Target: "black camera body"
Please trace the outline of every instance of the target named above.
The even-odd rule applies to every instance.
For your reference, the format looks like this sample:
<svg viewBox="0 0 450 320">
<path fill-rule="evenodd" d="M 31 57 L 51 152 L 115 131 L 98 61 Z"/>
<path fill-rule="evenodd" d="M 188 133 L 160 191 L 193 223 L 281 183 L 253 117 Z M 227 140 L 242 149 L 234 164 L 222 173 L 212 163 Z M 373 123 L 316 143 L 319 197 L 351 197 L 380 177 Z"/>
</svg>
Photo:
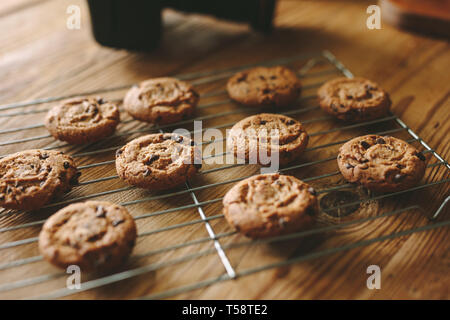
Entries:
<svg viewBox="0 0 450 320">
<path fill-rule="evenodd" d="M 135 50 L 148 51 L 153 49 L 158 45 L 162 32 L 162 25 L 161 10 L 167 7 L 186 12 L 209 14 L 227 20 L 249 23 L 253 29 L 263 32 L 271 31 L 273 14 L 276 0 L 135 0 L 131 1 L 121 0 L 88 0 L 94 37 L 101 44 L 107 46 Z"/>
</svg>

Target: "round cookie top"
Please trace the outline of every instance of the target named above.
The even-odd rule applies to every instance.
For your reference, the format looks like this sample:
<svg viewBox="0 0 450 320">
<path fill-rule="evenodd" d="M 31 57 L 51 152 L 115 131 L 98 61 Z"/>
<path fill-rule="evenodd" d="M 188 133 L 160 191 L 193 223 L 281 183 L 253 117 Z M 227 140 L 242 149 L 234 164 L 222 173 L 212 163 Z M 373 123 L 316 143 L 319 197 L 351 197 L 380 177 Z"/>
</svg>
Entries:
<svg viewBox="0 0 450 320">
<path fill-rule="evenodd" d="M 20 152 L 10 155 L 0 160 L 0 206 L 9 209 L 33 210 L 38 209 L 49 202 L 54 198 L 71 189 L 72 185 L 77 184 L 78 173 L 74 162 L 72 158 L 56 151 L 33 149 Z"/>
<path fill-rule="evenodd" d="M 292 118 L 283 115 L 263 113 L 245 118 L 234 125 L 230 131 L 227 140 L 227 145 L 228 149 L 233 151 L 236 156 L 247 160 L 252 159 L 257 159 L 258 163 L 265 165 L 260 158 L 260 152 L 268 156 L 277 153 L 279 157 L 279 164 L 285 164 L 297 158 L 307 146 L 309 138 L 304 128 L 300 122 Z"/>
<path fill-rule="evenodd" d="M 54 106 L 48 113 L 45 121 L 45 125 L 51 135 L 57 139 L 71 143 L 78 144 L 96 141 L 104 137 L 111 135 L 115 130 L 120 121 L 120 113 L 116 104 L 109 102 L 105 102 L 102 98 L 82 97 L 77 97 L 63 102 L 62 104 Z"/>
<path fill-rule="evenodd" d="M 328 81 L 319 88 L 318 93 L 320 105 L 325 111 L 341 120 L 354 121 L 358 121 L 374 119 L 386 115 L 390 107 L 391 102 L 388 94 L 374 82 L 363 78 L 348 78 L 342 77 Z"/>
<path fill-rule="evenodd" d="M 186 82 L 173 78 L 163 77 L 147 80 L 142 82 L 137 86 L 133 86 L 127 93 L 124 99 L 124 108 L 131 116 L 139 120 L 153 123 L 164 124 L 176 122 L 181 120 L 192 114 L 199 100 L 199 96 L 192 86 Z"/>
<path fill-rule="evenodd" d="M 162 190 L 171 188 L 180 185 L 196 174 L 202 165 L 202 159 L 200 150 L 191 139 L 174 133 L 158 133 L 144 136 L 133 140 L 120 149 L 116 153 L 116 169 L 120 177 L 130 184 L 143 188 L 155 190 Z"/>
<path fill-rule="evenodd" d="M 403 190 L 414 186 L 420 181 L 424 174 L 426 166 L 426 160 L 425 156 L 412 146 L 402 140 L 389 136 L 367 135 L 352 139 L 343 145 L 340 149 L 337 161 L 340 170 L 346 180 L 361 184 L 367 188 L 375 191 L 386 192 L 391 192 Z"/>
<path fill-rule="evenodd" d="M 236 74 L 229 79 L 227 85 L 227 90 L 230 97 L 238 102 L 248 106 L 285 106 L 295 102 L 300 95 L 301 87 L 300 81 L 294 72 L 287 68 L 280 66 L 274 67 L 258 67 L 243 71 Z"/>
<path fill-rule="evenodd" d="M 92 271 L 96 269 L 101 270 L 113 268 L 121 263 L 128 257 L 132 250 L 136 239 L 136 226 L 132 217 L 124 207 L 109 202 L 93 201 L 72 204 L 58 211 L 46 221 L 39 235 L 39 248 L 41 253 L 47 261 L 61 268 L 66 268 L 71 265 L 78 265 L 82 271 Z"/>
<path fill-rule="evenodd" d="M 314 222 L 314 217 L 318 212 L 318 204 L 314 189 L 297 178 L 276 173 L 277 174 L 264 174 L 253 176 L 238 183 L 229 190 L 225 196 L 223 202 L 224 207 L 223 212 L 228 222 L 240 232 L 251 238 L 260 238 L 274 236 L 291 232 L 310 226 Z"/>
</svg>

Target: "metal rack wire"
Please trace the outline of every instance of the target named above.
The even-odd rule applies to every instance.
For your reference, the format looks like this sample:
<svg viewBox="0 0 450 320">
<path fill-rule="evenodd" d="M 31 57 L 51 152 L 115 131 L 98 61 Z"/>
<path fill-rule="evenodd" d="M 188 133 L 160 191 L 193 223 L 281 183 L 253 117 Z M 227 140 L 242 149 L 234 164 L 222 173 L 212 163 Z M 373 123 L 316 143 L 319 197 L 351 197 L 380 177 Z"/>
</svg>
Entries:
<svg viewBox="0 0 450 320">
<path fill-rule="evenodd" d="M 253 241 L 247 240 L 224 243 L 220 241 L 237 235 L 235 231 L 216 233 L 211 221 L 223 219 L 223 214 L 208 215 L 205 208 L 221 201 L 223 197 L 201 200 L 198 193 L 211 188 L 230 185 L 252 175 L 252 174 L 195 186 L 188 182 L 184 189 L 153 195 L 147 195 L 121 202 L 123 206 L 128 206 L 185 196 L 191 199 L 193 203 L 133 215 L 136 220 L 150 219 L 189 209 L 197 210 L 198 218 L 139 233 L 140 238 L 196 225 L 205 225 L 207 236 L 136 254 L 129 260 L 137 261 L 154 255 L 168 253 L 202 244 L 212 243 L 213 247 L 171 259 L 166 259 L 107 275 L 95 277 L 81 284 L 81 289 L 75 290 L 61 286 L 57 289 L 31 297 L 47 299 L 59 298 L 90 290 L 197 259 L 207 256 L 217 255 L 224 271 L 219 276 L 201 280 L 141 297 L 147 299 L 164 298 L 263 271 L 301 262 L 403 236 L 450 225 L 449 219 L 393 233 L 359 241 L 275 262 L 239 270 L 234 266 L 227 253 L 231 249 L 286 241 L 323 233 L 400 214 L 414 210 L 424 210 L 418 205 L 411 205 L 372 216 L 347 221 L 273 238 Z M 356 124 L 334 126 L 328 129 L 308 133 L 312 137 L 319 137 L 348 130 L 360 130 L 364 133 L 388 134 L 407 133 L 409 143 L 417 143 L 424 149 L 423 154 L 430 154 L 429 169 L 445 170 L 440 180 L 426 183 L 403 191 L 384 194 L 370 194 L 368 198 L 360 199 L 328 208 L 321 208 L 324 213 L 383 199 L 387 199 L 440 185 L 448 186 L 450 165 L 398 117 L 391 114 L 383 118 Z M 227 78 L 235 72 L 256 65 L 281 65 L 301 64 L 297 74 L 304 80 L 342 75 L 353 78 L 352 73 L 328 51 L 306 54 L 248 65 L 219 70 L 193 73 L 175 76 L 198 86 L 215 83 Z M 132 84 L 63 96 L 39 99 L 0 106 L 0 118 L 39 114 L 43 114 L 49 110 L 38 106 L 75 96 L 112 93 L 129 88 Z M 131 139 L 134 135 L 168 130 L 181 126 L 189 126 L 195 121 L 207 121 L 248 112 L 257 113 L 262 111 L 237 106 L 229 111 L 218 112 L 162 126 L 148 126 L 118 132 L 113 136 L 103 140 L 101 144 L 112 143 L 119 138 Z M 25 229 L 40 227 L 46 219 L 39 219 L 21 224 L 20 212 L 4 210 L 0 212 L 0 234 L 14 232 L 18 234 Z M 65 272 L 53 272 L 40 275 L 28 275 L 24 278 L 0 284 L 0 294 L 40 284 L 67 276 Z M 70 195 L 43 208 L 54 212 L 58 207 L 74 202 L 135 191 L 137 187 L 126 186 L 74 197 Z M 111 153 L 122 146 L 123 142 L 119 145 L 98 148 L 99 143 L 90 144 L 71 154 L 74 158 L 90 157 Z M 10 270 L 42 261 L 40 254 L 0 262 L 0 278 Z M 278 171 L 289 172 L 317 165 L 324 165 L 335 160 L 335 154 L 322 159 L 292 164 Z M 44 141 L 51 138 L 49 134 L 35 135 L 29 137 L 0 141 L 0 146 L 4 147 Z M 26 245 L 36 245 L 38 238 L 34 236 L 0 243 L 0 251 L 19 248 Z M 317 104 L 278 112 L 292 117 L 321 111 Z M 240 168 L 248 165 L 236 163 L 202 170 L 199 175 L 204 176 Z M 43 128 L 43 123 L 0 130 L 0 136 Z M 322 151 L 343 144 L 350 139 L 335 141 L 308 147 L 305 152 Z M 339 170 L 301 178 L 304 182 L 313 182 L 340 176 Z M 116 174 L 79 182 L 79 187 L 119 180 Z M 318 195 L 356 187 L 346 182 L 318 189 Z M 106 160 L 79 166 L 80 170 L 112 167 L 115 160 Z M 231 103 L 229 98 L 198 105 L 199 111 Z M 321 114 L 309 119 L 301 120 L 303 124 L 320 123 L 333 120 L 328 116 Z M 201 92 L 201 99 L 215 98 L 225 94 L 223 89 Z M 445 194 L 445 199 L 430 217 L 432 221 L 445 209 L 450 197 Z M 303 91 L 313 90 L 321 85 L 323 81 L 304 84 Z M 57 143 L 42 149 L 58 149 L 71 148 L 69 144 Z M 233 122 L 206 127 L 200 131 L 210 128 L 223 129 L 231 127 Z M 299 104 L 315 100 L 315 94 L 301 96 Z M 390 124 L 389 128 L 368 132 L 367 127 Z M 223 143 L 224 139 L 199 143 L 204 146 L 214 143 Z M 227 152 L 207 156 L 210 158 L 227 156 Z M 29 107 L 38 107 L 33 110 L 9 111 Z M 121 124 L 139 123 L 131 118 Z M 325 69 L 314 70 L 319 65 Z"/>
</svg>

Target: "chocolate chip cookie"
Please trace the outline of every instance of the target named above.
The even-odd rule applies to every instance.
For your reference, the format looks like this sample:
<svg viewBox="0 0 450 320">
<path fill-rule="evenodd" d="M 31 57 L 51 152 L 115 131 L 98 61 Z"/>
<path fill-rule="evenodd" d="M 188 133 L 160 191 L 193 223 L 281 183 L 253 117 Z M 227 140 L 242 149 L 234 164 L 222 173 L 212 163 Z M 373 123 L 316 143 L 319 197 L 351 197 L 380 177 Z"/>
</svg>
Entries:
<svg viewBox="0 0 450 320">
<path fill-rule="evenodd" d="M 127 93 L 124 99 L 124 108 L 130 115 L 136 119 L 147 122 L 161 124 L 167 124 L 177 122 L 187 118 L 193 113 L 200 97 L 191 85 L 183 81 L 173 78 L 165 77 L 147 80 L 141 83 L 137 86 L 132 87 Z"/>
<path fill-rule="evenodd" d="M 327 82 L 320 87 L 318 91 L 319 103 L 323 110 L 339 119 L 354 122 L 369 120 L 375 119 L 384 116 L 388 113 L 391 103 L 388 93 L 383 90 L 379 85 L 369 80 L 362 78 L 351 78 L 340 77 Z"/>
<path fill-rule="evenodd" d="M 200 150 L 193 141 L 186 137 L 171 133 L 159 133 L 144 136 L 131 141 L 116 152 L 116 169 L 120 178 L 130 184 L 143 188 L 154 190 L 162 190 L 172 188 L 182 184 L 195 175 L 202 165 L 202 159 Z"/>
<path fill-rule="evenodd" d="M 402 140 L 389 136 L 367 135 L 352 139 L 346 143 L 341 147 L 337 160 L 339 168 L 344 178 L 350 182 L 360 184 L 371 190 L 382 192 L 392 192 L 399 191 L 413 187 L 422 179 L 426 168 L 426 159 L 424 155 L 415 148 Z"/>
<path fill-rule="evenodd" d="M 300 81 L 294 72 L 287 68 L 280 66 L 274 67 L 258 67 L 243 71 L 236 74 L 228 80 L 227 89 L 229 96 L 234 100 L 244 105 L 251 106 L 284 106 L 292 104 L 298 99 L 301 89 L 301 85 Z"/>
<path fill-rule="evenodd" d="M 236 157 L 243 159 L 251 163 L 258 163 L 262 165 L 266 165 L 274 159 L 278 159 L 280 165 L 286 164 L 298 158 L 306 147 L 309 139 L 308 135 L 301 123 L 289 117 L 283 115 L 263 113 L 245 118 L 234 125 L 230 131 L 227 140 L 227 146 L 228 150 L 234 153 Z"/>
<path fill-rule="evenodd" d="M 228 191 L 223 200 L 224 209 L 223 210 L 225 217 L 230 225 L 234 226 L 236 230 L 251 238 L 261 238 L 279 235 L 297 231 L 308 227 L 313 224 L 315 215 L 318 213 L 318 203 L 315 190 L 307 184 L 292 176 L 281 175 L 277 174 L 264 174 L 253 176 L 238 183 Z"/>
<path fill-rule="evenodd" d="M 61 104 L 54 107 L 48 112 L 45 122 L 46 127 L 52 136 L 59 140 L 65 141 L 72 144 L 81 144 L 96 141 L 105 137 L 112 135 L 120 121 L 120 113 L 117 105 L 111 102 L 105 102 L 102 98 L 82 97 L 78 97 L 66 101 Z"/>
<path fill-rule="evenodd" d="M 72 158 L 56 151 L 34 149 L 16 153 L 8 156 L 0 160 L 0 206 L 9 209 L 33 210 L 38 209 L 49 202 L 54 198 L 71 189 L 73 185 L 77 184 L 78 174 L 75 164 Z"/>
<path fill-rule="evenodd" d="M 61 268 L 66 268 L 71 265 L 78 265 L 82 272 L 109 270 L 123 263 L 132 251 L 136 238 L 136 226 L 132 217 L 124 207 L 109 202 L 93 201 L 72 204 L 58 211 L 45 222 L 39 236 L 39 249 L 44 258 L 52 264 Z"/>
</svg>

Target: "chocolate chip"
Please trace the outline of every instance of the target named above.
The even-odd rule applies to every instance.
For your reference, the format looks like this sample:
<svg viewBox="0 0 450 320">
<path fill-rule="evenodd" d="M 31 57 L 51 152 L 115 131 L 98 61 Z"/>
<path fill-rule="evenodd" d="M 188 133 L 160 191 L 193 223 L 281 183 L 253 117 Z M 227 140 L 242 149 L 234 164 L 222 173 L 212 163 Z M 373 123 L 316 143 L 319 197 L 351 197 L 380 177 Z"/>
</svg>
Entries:
<svg viewBox="0 0 450 320">
<path fill-rule="evenodd" d="M 123 220 L 116 220 L 112 222 L 112 225 L 115 227 L 119 225 L 125 221 Z"/>
<path fill-rule="evenodd" d="M 314 196 L 318 194 L 317 193 L 315 189 L 311 187 L 309 187 L 308 190 L 309 193 Z"/>
<path fill-rule="evenodd" d="M 44 154 L 40 155 L 40 159 L 44 160 L 48 158 L 49 157 L 47 153 L 42 153 Z"/>
<path fill-rule="evenodd" d="M 44 180 L 40 182 L 40 187 L 43 187 L 45 185 L 46 181 L 47 180 Z"/>
<path fill-rule="evenodd" d="M 382 138 L 378 138 L 376 141 L 377 144 L 386 144 L 385 140 Z"/>
<path fill-rule="evenodd" d="M 361 144 L 364 149 L 366 149 L 370 148 L 369 142 L 368 144 L 366 141 L 361 141 Z"/>
<path fill-rule="evenodd" d="M 146 177 L 150 175 L 152 171 L 151 172 L 151 168 L 150 170 L 149 168 L 145 170 L 144 175 Z"/>
<path fill-rule="evenodd" d="M 366 95 L 368 98 L 372 98 L 374 96 L 369 92 L 367 90 Z"/>
<path fill-rule="evenodd" d="M 97 208 L 96 213 L 96 217 L 100 218 L 104 218 L 106 215 L 106 211 L 104 207 L 100 205 Z"/>
<path fill-rule="evenodd" d="M 394 176 L 394 180 L 395 182 L 399 182 L 405 177 L 401 174 L 397 174 Z"/>
<path fill-rule="evenodd" d="M 400 164 L 398 164 L 395 166 L 399 169 L 401 169 L 405 168 L 405 166 Z"/>
<path fill-rule="evenodd" d="M 295 120 L 291 119 L 292 120 L 288 120 L 286 123 L 287 125 L 291 125 L 295 124 Z"/>
<path fill-rule="evenodd" d="M 272 91 L 270 89 L 266 88 L 262 90 L 262 93 L 264 94 L 268 94 Z"/>
<path fill-rule="evenodd" d="M 100 99 L 97 99 L 97 103 L 102 104 L 104 103 L 104 100 L 102 98 L 98 98 Z"/>
<path fill-rule="evenodd" d="M 146 160 L 145 164 L 148 166 L 152 164 L 152 163 L 160 158 L 160 156 L 155 154 L 153 154 Z"/>
<path fill-rule="evenodd" d="M 265 77 L 261 75 L 258 77 L 262 80 L 265 80 Z"/>
<path fill-rule="evenodd" d="M 360 162 L 362 163 L 366 163 L 370 161 L 367 159 L 361 159 Z"/>
<path fill-rule="evenodd" d="M 346 99 L 353 99 L 353 97 L 354 96 L 350 95 L 345 96 L 348 98 Z"/>
<path fill-rule="evenodd" d="M 120 156 L 123 152 L 123 150 L 122 149 L 118 149 L 117 151 L 116 149 L 116 157 Z"/>
<path fill-rule="evenodd" d="M 246 80 L 247 76 L 247 74 L 242 74 L 241 76 L 237 78 L 237 82 L 241 82 L 245 80 Z"/>
<path fill-rule="evenodd" d="M 64 162 L 63 165 L 65 169 L 69 169 L 70 166 L 69 162 Z"/>
<path fill-rule="evenodd" d="M 5 199 L 5 195 L 4 194 L 0 194 L 0 201 L 3 201 Z"/>
<path fill-rule="evenodd" d="M 346 163 L 345 166 L 346 169 L 350 169 L 355 167 L 352 165 L 352 164 Z"/>
<path fill-rule="evenodd" d="M 101 235 L 100 234 L 96 234 L 91 236 L 86 240 L 89 242 L 93 242 L 98 240 L 101 239 Z"/>
<path fill-rule="evenodd" d="M 273 75 L 269 78 L 272 80 L 277 79 L 277 76 Z"/>
<path fill-rule="evenodd" d="M 264 120 L 260 120 L 260 124 L 259 122 L 260 125 L 265 125 L 267 122 Z"/>
<path fill-rule="evenodd" d="M 91 114 L 96 115 L 98 112 L 98 108 L 96 106 L 92 105 L 91 104 L 88 108 L 87 112 L 89 113 L 93 113 Z"/>
<path fill-rule="evenodd" d="M 191 146 L 195 146 L 198 144 L 193 140 L 191 140 L 190 144 Z"/>
<path fill-rule="evenodd" d="M 419 152 L 415 155 L 422 161 L 426 161 L 426 159 L 424 155 L 420 152 Z"/>
<path fill-rule="evenodd" d="M 367 90 L 373 90 L 376 89 L 372 86 L 368 84 L 365 86 Z"/>
</svg>

